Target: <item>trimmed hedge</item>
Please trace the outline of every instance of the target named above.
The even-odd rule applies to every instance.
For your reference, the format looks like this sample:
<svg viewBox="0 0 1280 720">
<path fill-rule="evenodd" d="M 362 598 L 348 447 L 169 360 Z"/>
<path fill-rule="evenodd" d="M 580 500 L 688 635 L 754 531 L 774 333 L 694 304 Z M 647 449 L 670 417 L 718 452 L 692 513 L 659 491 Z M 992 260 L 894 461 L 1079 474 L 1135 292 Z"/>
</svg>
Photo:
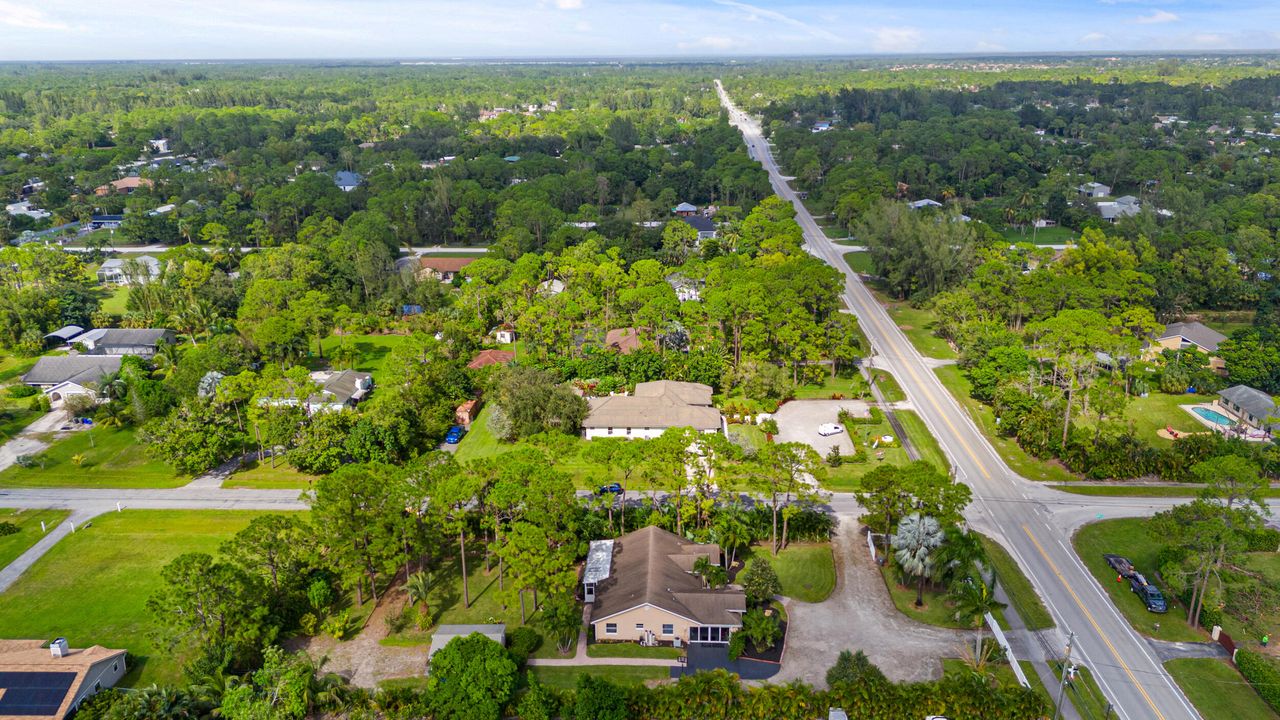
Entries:
<svg viewBox="0 0 1280 720">
<path fill-rule="evenodd" d="M 845 410 L 841 410 L 838 415 L 840 422 L 845 425 L 878 425 L 884 422 L 885 419 L 883 411 L 878 407 L 870 406 L 868 417 L 862 417 L 854 415 Z"/>
<path fill-rule="evenodd" d="M 1236 666 L 1240 672 L 1264 701 L 1274 710 L 1280 712 L 1280 670 L 1270 661 L 1258 653 L 1246 650 L 1238 650 L 1235 659 Z"/>
</svg>

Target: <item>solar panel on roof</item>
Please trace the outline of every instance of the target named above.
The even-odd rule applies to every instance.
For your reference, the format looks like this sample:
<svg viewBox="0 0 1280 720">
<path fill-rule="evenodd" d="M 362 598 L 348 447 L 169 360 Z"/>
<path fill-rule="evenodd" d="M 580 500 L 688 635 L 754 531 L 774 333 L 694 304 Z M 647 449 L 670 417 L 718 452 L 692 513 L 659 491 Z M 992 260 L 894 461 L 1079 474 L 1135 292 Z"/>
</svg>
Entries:
<svg viewBox="0 0 1280 720">
<path fill-rule="evenodd" d="M 52 716 L 57 714 L 77 675 L 73 672 L 0 672 L 0 716 Z"/>
</svg>

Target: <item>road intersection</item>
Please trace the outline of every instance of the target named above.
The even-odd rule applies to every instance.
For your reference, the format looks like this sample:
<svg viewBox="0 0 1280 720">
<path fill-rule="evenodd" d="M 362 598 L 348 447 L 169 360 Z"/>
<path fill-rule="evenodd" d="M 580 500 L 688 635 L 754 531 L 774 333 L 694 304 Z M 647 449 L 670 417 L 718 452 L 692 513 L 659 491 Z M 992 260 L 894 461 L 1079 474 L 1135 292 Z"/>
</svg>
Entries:
<svg viewBox="0 0 1280 720">
<path fill-rule="evenodd" d="M 1020 478 L 1009 468 L 883 308 L 842 258 L 846 247 L 835 245 L 823 232 L 782 175 L 757 122 L 734 105 L 718 79 L 715 86 L 731 122 L 740 129 L 752 156 L 767 170 L 775 193 L 793 204 L 809 252 L 844 273 L 844 298 L 871 344 L 877 365 L 890 370 L 952 463 L 958 479 L 974 489 L 974 501 L 967 515 L 970 524 L 999 540 L 1027 574 L 1063 632 L 1072 631 L 1077 636 L 1073 654 L 1083 659 L 1122 720 L 1145 718 L 1169 720 L 1200 717 L 1146 643 L 1126 621 L 1068 545 L 1070 536 L 1053 518 L 1048 505 L 1111 506 L 1100 498 L 1076 496 L 1068 500 L 1060 493 Z M 1138 504 L 1157 507 L 1175 503 L 1153 498 Z M 1072 516 L 1086 522 L 1079 511 Z"/>
</svg>

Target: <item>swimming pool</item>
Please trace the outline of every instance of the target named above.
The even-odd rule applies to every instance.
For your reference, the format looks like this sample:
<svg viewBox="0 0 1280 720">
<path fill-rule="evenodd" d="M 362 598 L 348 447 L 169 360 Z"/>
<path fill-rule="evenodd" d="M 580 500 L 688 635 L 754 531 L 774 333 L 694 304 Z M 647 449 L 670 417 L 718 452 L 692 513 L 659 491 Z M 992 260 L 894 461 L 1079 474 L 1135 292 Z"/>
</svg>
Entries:
<svg viewBox="0 0 1280 720">
<path fill-rule="evenodd" d="M 1231 418 L 1211 409 L 1196 406 L 1190 409 L 1194 414 L 1211 423 L 1223 426 L 1231 426 L 1234 422 Z"/>
</svg>

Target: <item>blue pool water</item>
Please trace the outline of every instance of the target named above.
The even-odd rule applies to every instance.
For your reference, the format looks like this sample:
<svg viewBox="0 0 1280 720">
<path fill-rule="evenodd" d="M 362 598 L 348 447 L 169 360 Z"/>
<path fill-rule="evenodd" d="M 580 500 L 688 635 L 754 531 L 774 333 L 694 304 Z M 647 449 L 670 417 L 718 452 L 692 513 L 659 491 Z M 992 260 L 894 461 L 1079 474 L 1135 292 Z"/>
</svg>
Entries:
<svg viewBox="0 0 1280 720">
<path fill-rule="evenodd" d="M 1210 422 L 1218 425 L 1227 426 L 1232 425 L 1234 421 L 1230 418 L 1216 411 L 1197 406 L 1192 408 L 1192 412 L 1204 419 Z"/>
</svg>

